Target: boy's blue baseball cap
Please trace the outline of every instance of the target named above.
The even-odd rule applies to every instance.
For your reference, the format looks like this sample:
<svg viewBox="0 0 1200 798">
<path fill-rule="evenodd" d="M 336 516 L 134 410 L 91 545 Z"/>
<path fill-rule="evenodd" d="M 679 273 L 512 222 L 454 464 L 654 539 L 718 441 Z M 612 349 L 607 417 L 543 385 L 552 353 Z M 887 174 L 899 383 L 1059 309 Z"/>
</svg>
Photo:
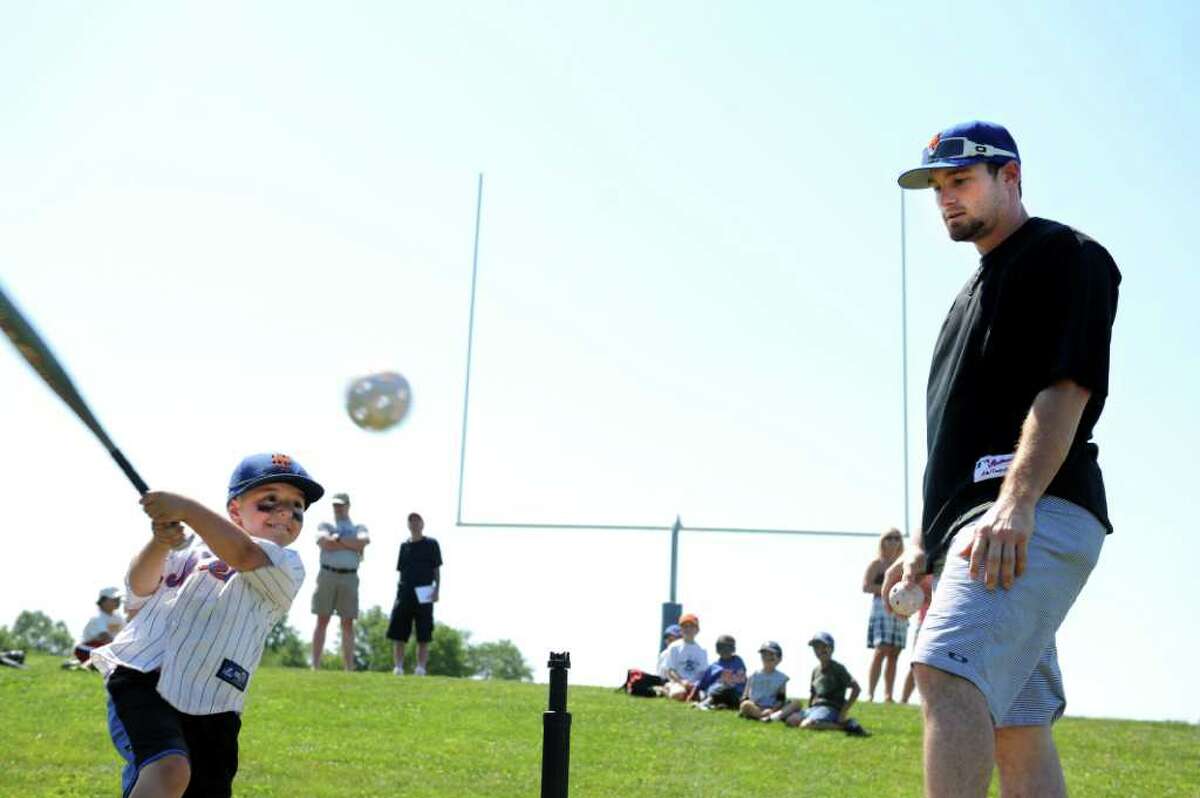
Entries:
<svg viewBox="0 0 1200 798">
<path fill-rule="evenodd" d="M 778 642 L 768 640 L 761 644 L 758 650 L 760 654 L 765 651 L 771 651 L 778 659 L 782 659 L 782 648 Z"/>
<path fill-rule="evenodd" d="M 827 632 L 818 632 L 813 635 L 809 642 L 810 646 L 816 643 L 820 643 L 829 647 L 831 651 L 834 649 L 834 640 L 831 634 Z"/>
<path fill-rule="evenodd" d="M 665 628 L 663 635 L 665 636 L 683 637 L 682 627 L 678 624 L 671 624 Z"/>
<path fill-rule="evenodd" d="M 1003 164 L 1012 161 L 1021 162 L 1015 141 L 1006 128 L 999 124 L 976 120 L 955 124 L 937 133 L 922 152 L 921 166 L 902 172 L 898 179 L 899 186 L 906 189 L 924 189 L 930 187 L 930 175 L 932 170 L 942 168 L 958 168 L 981 162 Z"/>
<path fill-rule="evenodd" d="M 260 453 L 245 457 L 234 471 L 230 480 L 227 501 L 233 499 L 251 489 L 264 484 L 275 483 L 282 483 L 294 485 L 301 490 L 305 498 L 306 507 L 319 500 L 324 494 L 324 488 L 312 478 L 299 463 L 286 454 L 274 453 Z"/>
</svg>

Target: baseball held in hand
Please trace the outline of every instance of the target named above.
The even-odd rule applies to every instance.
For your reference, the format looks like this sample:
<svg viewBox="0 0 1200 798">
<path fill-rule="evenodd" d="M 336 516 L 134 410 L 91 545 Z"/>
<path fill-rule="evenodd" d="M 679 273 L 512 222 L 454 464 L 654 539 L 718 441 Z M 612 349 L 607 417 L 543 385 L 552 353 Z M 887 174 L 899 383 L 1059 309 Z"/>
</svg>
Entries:
<svg viewBox="0 0 1200 798">
<path fill-rule="evenodd" d="M 898 616 L 907 617 L 919 610 L 924 603 L 925 597 L 923 589 L 916 584 L 907 585 L 903 582 L 898 582 L 889 590 L 888 601 L 891 609 Z"/>
<path fill-rule="evenodd" d="M 411 397 L 410 387 L 405 377 L 395 372 L 380 372 L 353 380 L 346 390 L 346 409 L 352 421 L 361 428 L 377 431 L 390 429 L 404 419 L 409 408 Z"/>
</svg>

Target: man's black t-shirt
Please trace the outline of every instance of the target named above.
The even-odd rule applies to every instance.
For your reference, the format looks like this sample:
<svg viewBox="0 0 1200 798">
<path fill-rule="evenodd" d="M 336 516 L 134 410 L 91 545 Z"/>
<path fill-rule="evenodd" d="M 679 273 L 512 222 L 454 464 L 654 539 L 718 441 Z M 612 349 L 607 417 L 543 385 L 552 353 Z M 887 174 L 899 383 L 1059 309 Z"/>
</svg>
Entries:
<svg viewBox="0 0 1200 798">
<path fill-rule="evenodd" d="M 429 585 L 434 581 L 434 571 L 442 565 L 442 559 L 438 542 L 434 538 L 424 537 L 418 541 L 406 540 L 400 546 L 397 569 L 400 573 L 400 584 L 405 587 L 412 588 Z"/>
<path fill-rule="evenodd" d="M 1087 236 L 1054 221 L 1032 218 L 981 259 L 981 265 L 954 301 L 935 346 L 927 390 L 928 458 L 924 482 L 923 536 L 931 564 L 941 556 L 955 530 L 995 500 L 1036 394 L 1057 382 L 1068 378 L 1091 392 L 1066 458 L 1046 492 L 1087 508 L 1111 531 L 1102 476 L 1097 461 L 1098 447 L 1089 441 L 1108 394 L 1109 348 L 1121 274 L 1105 249 Z"/>
</svg>

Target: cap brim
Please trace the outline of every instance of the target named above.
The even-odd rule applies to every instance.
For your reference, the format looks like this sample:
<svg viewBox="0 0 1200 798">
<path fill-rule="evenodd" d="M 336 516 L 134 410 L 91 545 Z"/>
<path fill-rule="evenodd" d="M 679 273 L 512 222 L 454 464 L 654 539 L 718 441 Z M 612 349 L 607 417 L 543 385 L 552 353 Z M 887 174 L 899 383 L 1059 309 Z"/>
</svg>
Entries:
<svg viewBox="0 0 1200 798">
<path fill-rule="evenodd" d="M 306 507 L 318 501 L 324 494 L 324 489 L 321 485 L 310 478 L 295 474 L 281 473 L 283 474 L 267 474 L 238 485 L 233 495 L 239 496 L 256 487 L 267 484 L 276 483 L 281 483 L 293 485 L 301 490 L 305 498 Z"/>
<path fill-rule="evenodd" d="M 989 162 L 1002 164 L 1015 159 L 1006 157 L 984 157 L 980 156 L 954 159 L 944 159 L 940 161 L 933 162 L 902 172 L 898 177 L 897 181 L 901 188 L 917 190 L 931 188 L 931 172 L 938 169 L 959 169 L 979 163 Z"/>
<path fill-rule="evenodd" d="M 901 188 L 917 190 L 931 188 L 931 172 L 936 169 L 954 169 L 967 167 L 984 159 L 963 159 L 961 160 L 946 160 L 934 162 L 902 172 L 897 181 Z"/>
</svg>

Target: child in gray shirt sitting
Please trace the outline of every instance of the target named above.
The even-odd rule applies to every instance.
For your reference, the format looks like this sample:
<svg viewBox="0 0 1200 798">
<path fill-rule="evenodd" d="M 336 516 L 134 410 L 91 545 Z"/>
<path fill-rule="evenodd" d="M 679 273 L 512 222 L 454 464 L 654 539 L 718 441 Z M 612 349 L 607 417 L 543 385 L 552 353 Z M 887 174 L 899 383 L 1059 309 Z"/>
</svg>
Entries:
<svg viewBox="0 0 1200 798">
<path fill-rule="evenodd" d="M 741 717 L 758 720 L 781 707 L 786 701 L 786 687 L 789 677 L 776 668 L 782 657 L 782 648 L 777 642 L 767 641 L 760 646 L 759 651 L 762 661 L 762 669 L 754 673 L 748 678 L 739 711 Z"/>
</svg>

